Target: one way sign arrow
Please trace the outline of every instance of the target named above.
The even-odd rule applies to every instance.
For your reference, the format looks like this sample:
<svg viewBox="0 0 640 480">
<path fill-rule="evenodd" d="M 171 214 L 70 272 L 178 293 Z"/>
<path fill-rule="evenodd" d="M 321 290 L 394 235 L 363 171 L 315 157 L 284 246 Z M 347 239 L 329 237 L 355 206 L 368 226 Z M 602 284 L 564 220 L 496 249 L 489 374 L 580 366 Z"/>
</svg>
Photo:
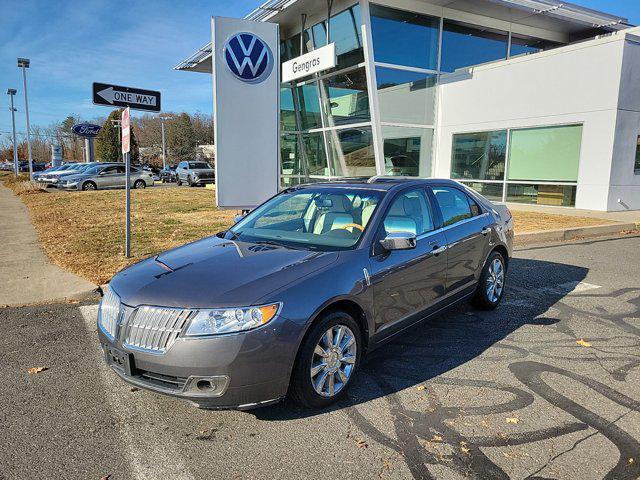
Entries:
<svg viewBox="0 0 640 480">
<path fill-rule="evenodd" d="M 128 87 L 99 83 L 93 83 L 93 103 L 99 105 L 122 107 L 139 110 L 157 112 L 161 111 L 161 92 Z"/>
</svg>

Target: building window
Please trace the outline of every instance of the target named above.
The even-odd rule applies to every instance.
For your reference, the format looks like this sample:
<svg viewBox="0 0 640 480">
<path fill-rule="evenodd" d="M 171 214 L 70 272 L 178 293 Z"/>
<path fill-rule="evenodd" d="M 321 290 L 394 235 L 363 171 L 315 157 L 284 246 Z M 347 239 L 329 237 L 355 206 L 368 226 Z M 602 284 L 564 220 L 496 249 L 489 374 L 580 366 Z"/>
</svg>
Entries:
<svg viewBox="0 0 640 480">
<path fill-rule="evenodd" d="M 436 70 L 438 62 L 438 48 L 440 19 L 411 12 L 371 4 L 370 9 L 373 44 L 375 61 L 377 62 Z"/>
<path fill-rule="evenodd" d="M 503 192 L 504 186 L 503 182 L 494 183 L 472 182 L 463 182 L 465 185 L 479 193 L 488 199 L 494 201 L 501 201 L 503 196 Z"/>
<path fill-rule="evenodd" d="M 512 34 L 511 43 L 511 47 L 509 55 L 511 57 L 535 53 L 546 50 L 556 48 L 563 45 L 560 43 L 516 34 Z"/>
<path fill-rule="evenodd" d="M 321 96 L 324 100 L 325 127 L 332 127 L 345 124 L 366 122 L 370 120 L 370 115 L 367 82 L 365 70 L 361 68 L 320 80 Z"/>
<path fill-rule="evenodd" d="M 636 175 L 640 175 L 640 136 L 638 136 L 637 139 L 636 153 L 635 157 L 634 172 Z"/>
<path fill-rule="evenodd" d="M 426 125 L 433 125 L 435 117 L 435 99 L 436 75 L 396 69 L 377 67 L 376 72 L 378 98 L 381 122 Z"/>
<path fill-rule="evenodd" d="M 512 202 L 554 206 L 575 206 L 576 190 L 576 186 L 572 185 L 522 184 L 509 184 L 507 187 L 507 195 L 506 200 Z"/>
<path fill-rule="evenodd" d="M 309 175 L 324 176 L 329 176 L 330 174 L 328 166 L 324 140 L 324 136 L 322 132 L 315 132 L 311 133 L 306 133 L 301 135 L 301 141 L 303 160 L 305 162 Z"/>
<path fill-rule="evenodd" d="M 396 176 L 418 176 L 427 177 L 432 175 L 432 155 L 433 129 L 383 126 L 382 129 L 385 171 L 385 175 Z"/>
<path fill-rule="evenodd" d="M 294 131 L 298 129 L 293 97 L 293 88 L 286 86 L 282 86 L 280 92 L 280 105 L 281 113 L 280 118 L 282 131 Z"/>
<path fill-rule="evenodd" d="M 467 24 L 450 20 L 445 20 L 443 33 L 441 71 L 446 72 L 452 72 L 457 69 L 507 58 L 508 40 L 508 33 L 501 31 Z"/>
<path fill-rule="evenodd" d="M 498 131 L 457 134 L 453 136 L 451 178 L 458 179 L 491 180 L 504 180 L 505 164 L 507 145 L 507 130 Z"/>
<path fill-rule="evenodd" d="M 359 176 L 371 176 L 376 175 L 376 168 L 374 151 L 373 146 L 373 137 L 371 127 L 365 127 L 363 128 L 350 128 L 338 130 L 332 130 L 326 131 L 328 149 L 332 176 L 344 176 L 348 177 Z"/>
<path fill-rule="evenodd" d="M 509 165 L 508 180 L 524 181 L 577 182 L 582 136 L 582 125 L 571 125 L 526 129 L 512 130 L 510 137 Z"/>
<path fill-rule="evenodd" d="M 361 17 L 359 4 L 348 9 L 331 17 L 330 24 L 331 43 L 335 43 L 337 60 L 337 70 L 342 69 L 362 63 L 364 60 L 364 52 L 362 46 L 361 27 Z M 327 44 L 326 22 L 322 21 L 312 27 L 315 48 L 319 48 Z"/>
</svg>

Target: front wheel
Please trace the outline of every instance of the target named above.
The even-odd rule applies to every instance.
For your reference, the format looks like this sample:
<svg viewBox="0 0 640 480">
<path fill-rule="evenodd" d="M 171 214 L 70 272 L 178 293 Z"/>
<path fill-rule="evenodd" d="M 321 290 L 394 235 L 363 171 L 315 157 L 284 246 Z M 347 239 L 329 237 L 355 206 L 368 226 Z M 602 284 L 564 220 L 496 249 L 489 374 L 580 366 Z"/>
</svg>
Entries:
<svg viewBox="0 0 640 480">
<path fill-rule="evenodd" d="M 488 310 L 495 309 L 499 304 L 502 299 L 504 292 L 506 276 L 506 265 L 505 260 L 499 252 L 494 251 L 489 256 L 483 268 L 474 298 L 473 303 L 479 307 Z"/>
<path fill-rule="evenodd" d="M 182 181 L 181 181 L 180 177 L 177 177 L 176 184 L 177 182 L 177 186 L 181 186 L 182 185 Z"/>
<path fill-rule="evenodd" d="M 324 408 L 336 402 L 345 395 L 348 386 L 359 365 L 362 351 L 361 331 L 355 320 L 345 312 L 333 312 L 324 316 L 313 326 L 301 346 L 292 377 L 290 392 L 294 400 L 309 408 Z"/>
<path fill-rule="evenodd" d="M 134 189 L 145 189 L 146 187 L 146 182 L 145 184 L 144 180 L 137 180 L 134 184 Z"/>
</svg>

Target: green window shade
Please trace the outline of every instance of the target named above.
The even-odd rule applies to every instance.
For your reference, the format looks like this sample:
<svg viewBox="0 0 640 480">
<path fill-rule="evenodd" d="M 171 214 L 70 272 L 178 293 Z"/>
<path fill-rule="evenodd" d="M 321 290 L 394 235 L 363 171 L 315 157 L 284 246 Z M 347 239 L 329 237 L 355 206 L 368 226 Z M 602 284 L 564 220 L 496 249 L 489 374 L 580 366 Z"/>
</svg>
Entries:
<svg viewBox="0 0 640 480">
<path fill-rule="evenodd" d="M 510 140 L 509 166 L 508 179 L 518 181 L 560 181 L 573 182 L 577 181 L 582 135 L 582 125 L 565 126 L 512 130 Z"/>
</svg>

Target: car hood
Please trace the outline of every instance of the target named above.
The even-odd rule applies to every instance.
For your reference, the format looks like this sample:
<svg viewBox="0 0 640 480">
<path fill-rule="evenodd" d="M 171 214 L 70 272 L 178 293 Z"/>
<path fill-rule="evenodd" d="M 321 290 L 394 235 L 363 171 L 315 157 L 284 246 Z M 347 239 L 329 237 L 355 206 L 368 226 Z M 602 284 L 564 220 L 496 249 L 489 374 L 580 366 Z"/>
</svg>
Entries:
<svg viewBox="0 0 640 480">
<path fill-rule="evenodd" d="M 336 261 L 338 257 L 337 252 L 315 252 L 262 244 L 225 240 L 214 236 L 169 251 L 143 261 L 120 272 L 111 280 L 110 285 L 124 303 L 130 306 L 150 305 L 187 308 L 230 307 L 255 305 L 265 296 L 303 277 L 318 271 Z"/>
</svg>

